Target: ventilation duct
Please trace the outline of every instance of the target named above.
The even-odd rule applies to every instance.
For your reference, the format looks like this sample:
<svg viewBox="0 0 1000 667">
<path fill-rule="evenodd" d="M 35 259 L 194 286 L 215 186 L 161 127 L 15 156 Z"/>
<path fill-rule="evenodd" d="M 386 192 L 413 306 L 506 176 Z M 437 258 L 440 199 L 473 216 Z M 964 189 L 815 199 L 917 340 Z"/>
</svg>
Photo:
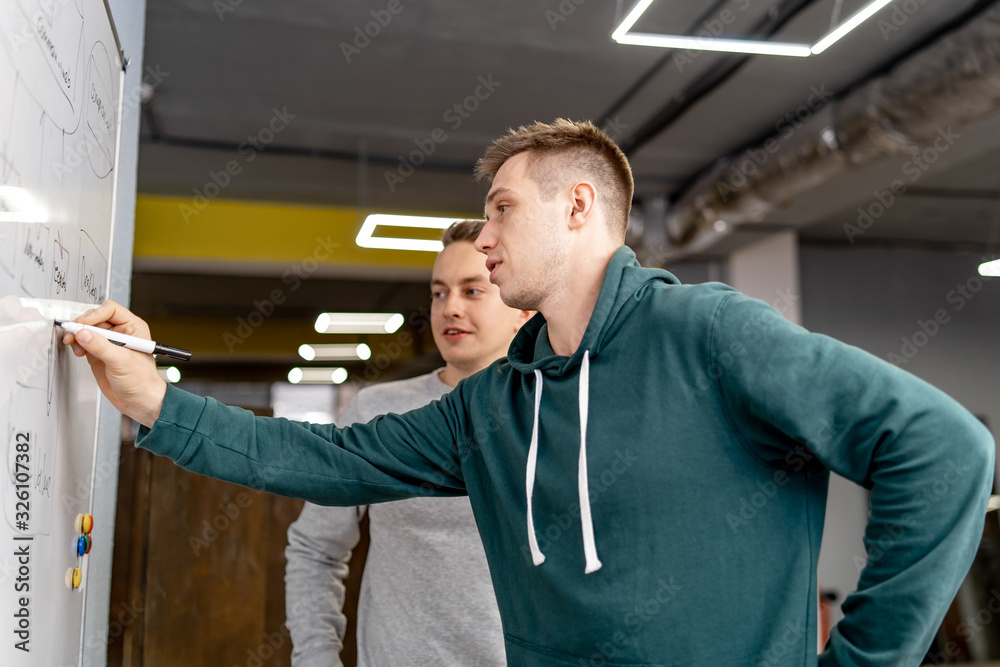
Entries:
<svg viewBox="0 0 1000 667">
<path fill-rule="evenodd" d="M 931 144 L 950 128 L 958 129 L 1000 110 L 1000 3 L 995 3 L 965 25 L 843 97 L 829 102 L 800 126 L 791 142 L 776 134 L 755 146 L 720 160 L 677 200 L 665 217 L 666 243 L 648 243 L 650 230 L 646 228 L 637 254 L 651 264 L 703 250 L 738 224 L 758 222 L 780 206 L 841 175 L 892 156 L 912 153 Z M 754 162 L 750 156 L 768 156 Z"/>
</svg>

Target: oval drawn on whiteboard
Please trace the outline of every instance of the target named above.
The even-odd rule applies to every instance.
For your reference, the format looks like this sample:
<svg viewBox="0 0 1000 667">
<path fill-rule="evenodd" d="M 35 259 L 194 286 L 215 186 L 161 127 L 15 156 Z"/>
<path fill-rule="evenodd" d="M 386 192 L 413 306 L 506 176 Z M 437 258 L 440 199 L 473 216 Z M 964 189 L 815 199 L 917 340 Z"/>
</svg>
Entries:
<svg viewBox="0 0 1000 667">
<path fill-rule="evenodd" d="M 95 175 L 100 178 L 106 177 L 114 167 L 114 148 L 117 135 L 117 101 L 112 93 L 110 84 L 113 74 L 110 57 L 103 43 L 97 42 L 92 49 L 88 63 L 85 97 L 85 121 L 87 135 L 86 146 L 91 166 Z"/>
</svg>

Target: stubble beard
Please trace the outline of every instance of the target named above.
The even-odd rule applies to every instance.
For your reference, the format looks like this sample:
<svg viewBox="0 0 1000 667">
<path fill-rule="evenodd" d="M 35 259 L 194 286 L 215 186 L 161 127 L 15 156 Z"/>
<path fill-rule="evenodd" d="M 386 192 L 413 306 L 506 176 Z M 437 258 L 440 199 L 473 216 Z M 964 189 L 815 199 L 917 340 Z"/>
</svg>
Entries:
<svg viewBox="0 0 1000 667">
<path fill-rule="evenodd" d="M 522 275 L 505 290 L 501 289 L 501 299 L 507 306 L 517 309 L 543 311 L 545 299 L 551 299 L 565 287 L 558 276 L 567 276 L 568 253 L 561 249 L 554 249 L 544 269 L 534 271 L 529 275 Z"/>
<path fill-rule="evenodd" d="M 522 310 L 539 310 L 539 306 L 542 297 L 540 292 L 525 290 L 521 290 L 505 296 L 502 295 L 502 301 L 509 307 Z"/>
</svg>

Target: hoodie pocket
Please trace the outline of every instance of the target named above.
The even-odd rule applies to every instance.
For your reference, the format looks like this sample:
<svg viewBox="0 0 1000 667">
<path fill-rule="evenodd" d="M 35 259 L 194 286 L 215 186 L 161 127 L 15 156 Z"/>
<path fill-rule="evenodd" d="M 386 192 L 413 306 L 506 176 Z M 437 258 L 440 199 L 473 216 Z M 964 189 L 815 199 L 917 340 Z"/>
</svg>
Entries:
<svg viewBox="0 0 1000 667">
<path fill-rule="evenodd" d="M 591 656 L 579 656 L 565 653 L 527 642 L 511 635 L 506 633 L 505 640 L 508 667 L 592 667 L 659 667 L 670 667 L 668 663 L 655 663 L 623 661 L 596 651 Z"/>
</svg>

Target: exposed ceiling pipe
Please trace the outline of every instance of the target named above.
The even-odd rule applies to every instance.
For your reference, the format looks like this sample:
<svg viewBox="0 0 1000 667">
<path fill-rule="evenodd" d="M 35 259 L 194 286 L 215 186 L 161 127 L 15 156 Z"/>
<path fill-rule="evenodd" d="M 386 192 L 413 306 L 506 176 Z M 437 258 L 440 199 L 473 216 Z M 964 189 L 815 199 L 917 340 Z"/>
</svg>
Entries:
<svg viewBox="0 0 1000 667">
<path fill-rule="evenodd" d="M 958 129 L 1000 110 L 1000 2 L 996 2 L 964 25 L 867 83 L 811 114 L 795 131 L 795 138 L 776 134 L 750 148 L 722 159 L 680 197 L 664 220 L 667 242 L 655 246 L 643 242 L 637 254 L 653 263 L 704 249 L 717 236 L 732 230 L 733 225 L 763 221 L 768 213 L 822 184 L 848 172 L 892 156 L 912 153 L 931 144 L 951 128 Z"/>
</svg>

